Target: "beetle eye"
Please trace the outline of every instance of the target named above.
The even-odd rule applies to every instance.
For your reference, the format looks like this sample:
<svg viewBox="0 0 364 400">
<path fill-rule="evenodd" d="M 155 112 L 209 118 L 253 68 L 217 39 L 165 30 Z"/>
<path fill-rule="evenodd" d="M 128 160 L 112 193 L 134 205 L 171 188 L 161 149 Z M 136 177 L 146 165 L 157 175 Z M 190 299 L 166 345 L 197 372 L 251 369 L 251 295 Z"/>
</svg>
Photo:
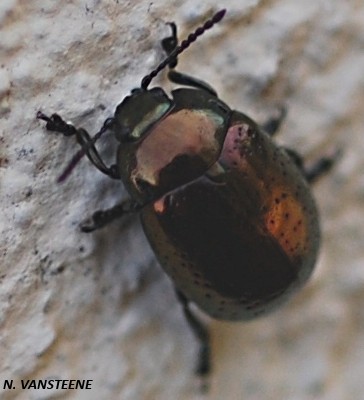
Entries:
<svg viewBox="0 0 364 400">
<path fill-rule="evenodd" d="M 120 125 L 118 134 L 119 132 L 118 139 L 121 140 L 119 141 L 124 143 L 128 142 L 131 142 L 136 139 L 131 135 L 130 127 L 124 125 Z"/>
</svg>

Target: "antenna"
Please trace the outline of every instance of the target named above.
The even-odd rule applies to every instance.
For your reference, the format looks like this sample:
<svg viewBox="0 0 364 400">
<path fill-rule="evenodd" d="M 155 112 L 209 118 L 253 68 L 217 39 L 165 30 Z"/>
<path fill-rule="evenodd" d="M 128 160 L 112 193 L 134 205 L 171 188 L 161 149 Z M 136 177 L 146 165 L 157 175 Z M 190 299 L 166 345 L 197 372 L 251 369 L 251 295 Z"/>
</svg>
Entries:
<svg viewBox="0 0 364 400">
<path fill-rule="evenodd" d="M 218 12 L 210 19 L 206 21 L 203 25 L 199 27 L 184 40 L 182 41 L 180 45 L 175 48 L 151 73 L 147 75 L 142 79 L 141 86 L 143 90 L 147 89 L 153 78 L 157 76 L 159 72 L 163 70 L 168 64 L 176 59 L 178 55 L 182 53 L 186 49 L 190 46 L 190 44 L 197 40 L 198 36 L 200 36 L 207 30 L 211 28 L 223 18 L 227 10 L 223 9 Z"/>
</svg>

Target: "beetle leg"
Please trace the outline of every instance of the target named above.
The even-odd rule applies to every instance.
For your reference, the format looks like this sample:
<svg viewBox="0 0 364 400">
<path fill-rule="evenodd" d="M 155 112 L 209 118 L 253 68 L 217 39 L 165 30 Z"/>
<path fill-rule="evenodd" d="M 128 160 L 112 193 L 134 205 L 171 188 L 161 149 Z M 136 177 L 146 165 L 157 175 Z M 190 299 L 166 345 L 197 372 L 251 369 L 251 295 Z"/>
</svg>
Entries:
<svg viewBox="0 0 364 400">
<path fill-rule="evenodd" d="M 322 157 L 315 161 L 315 163 L 308 168 L 305 169 L 305 175 L 308 182 L 313 183 L 330 170 L 339 158 L 341 157 L 342 153 L 341 149 L 336 149 L 334 153 L 326 155 Z"/>
<path fill-rule="evenodd" d="M 91 162 L 95 167 L 105 174 L 115 179 L 121 179 L 115 165 L 107 167 L 100 156 L 94 144 L 95 141 L 84 128 L 78 128 L 78 129 L 71 124 L 66 122 L 57 114 L 53 114 L 49 117 L 41 112 L 37 112 L 37 118 L 47 121 L 46 130 L 61 133 L 65 136 L 75 136 L 77 141 L 80 145 Z M 105 131 L 112 127 L 113 119 L 107 119 L 100 130 L 96 135 L 99 136 Z"/>
<path fill-rule="evenodd" d="M 109 209 L 96 211 L 92 216 L 92 217 L 82 222 L 80 226 L 82 231 L 88 233 L 101 228 L 117 219 L 122 217 L 126 214 L 134 213 L 139 211 L 143 206 L 131 199 L 127 199 Z"/>
<path fill-rule="evenodd" d="M 175 23 L 173 22 L 169 22 L 171 23 L 167 23 L 171 28 L 172 32 L 171 36 L 164 38 L 161 42 L 162 47 L 163 49 L 166 53 L 168 55 L 172 53 L 174 49 L 178 46 L 177 27 Z M 177 57 L 169 64 L 169 68 L 173 68 L 176 67 L 178 61 Z"/>
<path fill-rule="evenodd" d="M 91 162 L 97 169 L 110 177 L 114 179 L 120 179 L 120 175 L 118 170 L 117 165 L 114 164 L 109 167 L 105 164 L 97 150 L 93 141 L 91 137 L 85 129 L 78 129 L 77 140 L 80 145 L 84 149 L 87 156 Z"/>
<path fill-rule="evenodd" d="M 285 107 L 281 107 L 277 116 L 273 116 L 269 118 L 266 122 L 262 124 L 262 128 L 269 136 L 273 136 L 278 132 L 280 127 L 286 116 L 287 112 L 286 108 Z"/>
<path fill-rule="evenodd" d="M 49 117 L 40 111 L 36 114 L 37 119 L 41 119 L 47 122 L 46 127 L 47 130 L 56 132 L 61 133 L 65 136 L 70 136 L 77 135 L 77 129 L 71 124 L 66 122 L 57 114 L 53 114 Z"/>
<path fill-rule="evenodd" d="M 200 376 L 205 376 L 209 374 L 210 370 L 210 336 L 208 331 L 205 325 L 192 313 L 190 309 L 188 300 L 181 292 L 176 289 L 176 293 L 178 298 L 182 305 L 185 317 L 188 323 L 199 342 L 200 346 L 199 355 L 198 361 L 196 369 L 196 374 Z"/>
<path fill-rule="evenodd" d="M 171 82 L 182 85 L 189 86 L 204 90 L 215 96 L 217 96 L 216 92 L 210 85 L 203 81 L 188 75 L 179 72 L 174 70 L 178 62 L 177 56 L 173 61 L 169 63 L 170 70 L 168 74 L 168 78 Z M 172 28 L 172 34 L 168 37 L 163 39 L 161 43 L 163 48 L 167 55 L 170 55 L 178 45 L 177 29 L 176 24 L 172 22 L 167 24 Z"/>
<path fill-rule="evenodd" d="M 171 82 L 182 85 L 196 88 L 204 90 L 208 92 L 214 96 L 218 96 L 216 92 L 210 85 L 203 81 L 183 73 L 174 70 L 170 70 L 168 73 L 168 78 Z"/>
<path fill-rule="evenodd" d="M 289 148 L 284 147 L 284 149 L 289 156 L 299 169 L 306 175 L 306 172 L 304 166 L 304 161 L 301 155 L 296 152 L 296 151 Z"/>
<path fill-rule="evenodd" d="M 297 166 L 302 172 L 306 178 L 309 183 L 313 183 L 330 170 L 338 159 L 339 159 L 342 153 L 340 149 L 336 149 L 333 154 L 329 154 L 320 158 L 314 162 L 311 166 L 305 168 L 303 158 L 295 151 L 288 148 L 284 148 L 285 150 Z"/>
</svg>

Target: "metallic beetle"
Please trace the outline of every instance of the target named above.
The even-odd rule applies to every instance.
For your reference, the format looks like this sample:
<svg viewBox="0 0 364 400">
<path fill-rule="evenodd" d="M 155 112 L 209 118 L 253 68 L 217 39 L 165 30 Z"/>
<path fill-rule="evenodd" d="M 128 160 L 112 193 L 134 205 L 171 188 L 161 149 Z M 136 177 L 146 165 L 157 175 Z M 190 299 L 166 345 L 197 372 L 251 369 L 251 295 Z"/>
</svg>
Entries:
<svg viewBox="0 0 364 400">
<path fill-rule="evenodd" d="M 321 158 L 310 170 L 304 168 L 301 158 L 293 151 L 276 145 L 271 137 L 278 127 L 280 119 L 268 121 L 264 130 L 243 113 L 230 109 L 205 82 L 176 71 L 177 56 L 204 32 L 222 19 L 226 10 L 221 10 L 178 46 L 176 26 L 172 23 L 172 36 L 163 40 L 162 45 L 168 56 L 159 66 L 143 79 L 140 88 L 135 89 L 117 106 L 114 117 L 108 119 L 92 139 L 85 130 L 64 122 L 56 113 L 49 117 L 39 111 L 37 117 L 46 121 L 48 130 L 76 136 L 81 148 L 61 178 L 65 179 L 84 153 L 98 169 L 115 179 L 121 179 L 131 197 L 111 209 L 96 212 L 90 220 L 82 225 L 83 231 L 90 232 L 129 212 L 139 212 L 146 235 L 160 263 L 174 283 L 188 321 L 202 344 L 197 372 L 204 375 L 209 369 L 209 336 L 206 328 L 189 309 L 189 302 L 197 303 L 198 307 L 214 318 L 226 320 L 247 320 L 266 313 L 285 301 L 306 282 L 313 270 L 319 249 L 320 235 L 317 210 L 308 185 L 333 165 L 334 157 Z M 95 147 L 95 143 L 104 132 L 111 129 L 119 143 L 116 164 L 109 167 L 105 165 Z M 151 81 L 164 67 L 170 67 L 169 80 L 186 86 L 172 91 L 170 97 L 159 87 L 147 89 Z"/>
</svg>

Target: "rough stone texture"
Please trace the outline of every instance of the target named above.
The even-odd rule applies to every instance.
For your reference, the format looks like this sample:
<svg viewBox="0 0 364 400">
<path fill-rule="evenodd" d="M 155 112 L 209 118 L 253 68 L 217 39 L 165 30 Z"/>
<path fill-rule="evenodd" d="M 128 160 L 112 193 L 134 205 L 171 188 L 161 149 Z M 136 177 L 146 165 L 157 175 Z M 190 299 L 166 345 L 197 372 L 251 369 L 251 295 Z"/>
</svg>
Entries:
<svg viewBox="0 0 364 400">
<path fill-rule="evenodd" d="M 331 175 L 317 184 L 314 190 L 321 210 L 323 233 L 323 245 L 316 273 L 307 287 L 286 307 L 266 318 L 247 324 L 212 323 L 214 371 L 209 394 L 201 396 L 192 373 L 197 346 L 183 318 L 169 281 L 157 265 L 136 219 L 126 219 L 94 234 L 81 234 L 77 228 L 79 222 L 98 208 L 110 206 L 126 195 L 124 189 L 99 173 L 85 159 L 62 186 L 54 182 L 76 149 L 74 142 L 45 132 L 44 125 L 35 119 L 36 111 L 57 112 L 94 133 L 115 106 L 163 56 L 158 41 L 169 32 L 164 22 L 175 19 L 184 34 L 221 5 L 211 1 L 153 1 L 71 0 L 59 2 L 48 0 L 0 0 L 0 194 L 1 198 L 0 279 L 0 389 L 4 379 L 14 379 L 17 389 L 1 392 L 1 399 L 111 399 L 134 400 L 205 399 L 255 400 L 362 399 L 364 390 L 364 258 L 364 157 L 364 6 L 361 0 L 342 1 L 336 0 L 226 0 L 223 5 L 229 10 L 225 20 L 181 57 L 180 69 L 209 81 L 227 103 L 262 121 L 281 104 L 288 104 L 289 112 L 279 140 L 313 158 L 337 146 L 344 146 L 344 156 Z M 93 379 L 92 391 L 21 391 L 19 379 L 48 378 Z M 155 82 L 170 86 L 162 75 Z M 105 151 L 114 154 L 110 146 Z"/>
</svg>

